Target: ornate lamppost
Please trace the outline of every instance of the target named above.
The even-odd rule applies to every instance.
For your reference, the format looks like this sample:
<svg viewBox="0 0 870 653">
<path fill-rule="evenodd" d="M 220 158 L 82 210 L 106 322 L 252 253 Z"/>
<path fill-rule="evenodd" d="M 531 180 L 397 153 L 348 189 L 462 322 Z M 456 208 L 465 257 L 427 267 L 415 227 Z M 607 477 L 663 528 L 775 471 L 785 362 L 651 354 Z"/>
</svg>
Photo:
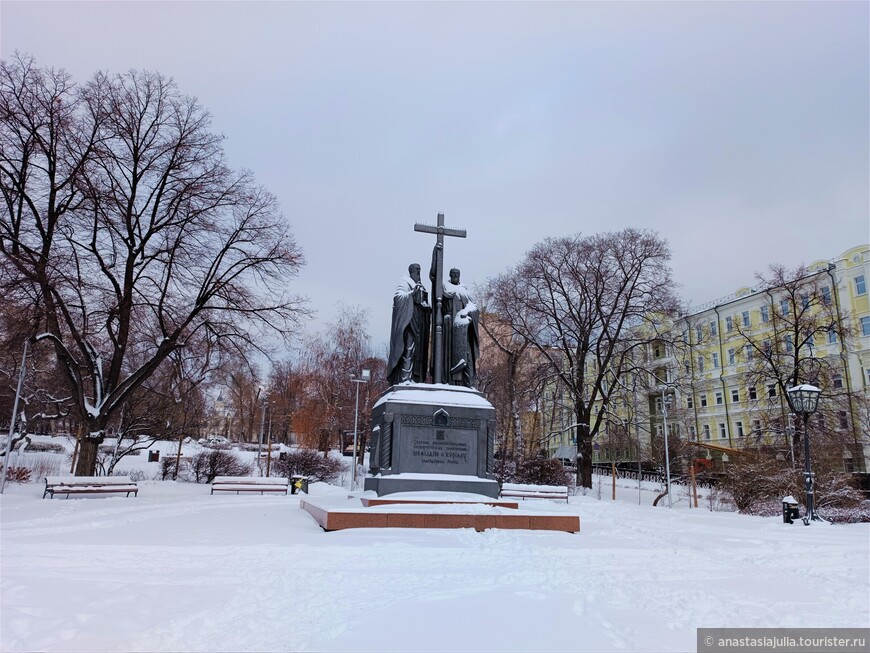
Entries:
<svg viewBox="0 0 870 653">
<path fill-rule="evenodd" d="M 807 425 L 809 416 L 817 411 L 819 396 L 822 391 L 818 387 L 808 384 L 803 384 L 787 389 L 787 395 L 790 406 L 794 413 L 802 415 L 803 425 L 804 459 L 804 475 L 806 498 L 806 514 L 803 520 L 805 525 L 809 525 L 811 521 L 819 519 L 814 512 L 814 481 L 811 466 L 810 448 Z"/>
</svg>

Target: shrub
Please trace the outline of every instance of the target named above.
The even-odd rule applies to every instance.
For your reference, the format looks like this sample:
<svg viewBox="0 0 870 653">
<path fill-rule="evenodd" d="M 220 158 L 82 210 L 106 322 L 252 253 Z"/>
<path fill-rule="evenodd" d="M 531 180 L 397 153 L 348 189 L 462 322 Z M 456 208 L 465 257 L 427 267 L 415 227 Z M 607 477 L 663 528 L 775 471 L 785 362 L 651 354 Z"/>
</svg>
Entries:
<svg viewBox="0 0 870 653">
<path fill-rule="evenodd" d="M 803 472 L 799 469 L 795 469 L 786 461 L 780 461 L 768 456 L 742 455 L 729 465 L 721 481 L 721 487 L 729 493 L 739 511 L 748 514 L 767 516 L 781 514 L 781 498 L 787 495 L 793 496 L 802 504 L 805 499 Z M 850 475 L 827 469 L 815 472 L 815 508 L 820 515 L 826 518 L 830 515 L 833 521 L 861 520 L 863 496 L 856 486 L 854 478 Z"/>
<path fill-rule="evenodd" d="M 26 452 L 42 452 L 59 453 L 63 454 L 67 451 L 64 446 L 57 443 L 49 442 L 35 442 L 35 441 L 28 444 L 26 448 Z"/>
<path fill-rule="evenodd" d="M 48 476 L 57 476 L 68 471 L 71 458 L 68 456 L 62 457 L 52 453 L 44 453 L 33 456 L 29 455 L 22 458 L 22 463 L 31 471 L 31 478 L 38 482 Z M 63 473 L 61 470 L 63 462 L 65 463 Z"/>
<path fill-rule="evenodd" d="M 129 477 L 132 482 L 137 482 L 146 480 L 147 477 L 145 471 L 141 469 L 132 469 L 128 470 L 118 470 L 112 473 L 116 476 L 125 476 Z"/>
<path fill-rule="evenodd" d="M 9 466 L 6 471 L 6 481 L 13 483 L 28 483 L 31 479 L 31 470 L 26 467 L 16 466 Z"/>
<path fill-rule="evenodd" d="M 176 470 L 177 456 L 167 456 L 160 459 L 160 477 L 164 482 L 168 478 L 172 479 L 177 477 Z"/>
<path fill-rule="evenodd" d="M 252 468 L 244 463 L 231 452 L 220 450 L 207 450 L 199 453 L 192 458 L 188 470 L 196 483 L 210 483 L 218 476 L 249 476 L 252 472 Z"/>
<path fill-rule="evenodd" d="M 289 478 L 294 475 L 303 475 L 309 477 L 309 482 L 331 482 L 337 479 L 346 465 L 342 460 L 330 457 L 325 457 L 318 451 L 307 449 L 303 449 L 291 452 L 272 462 L 272 469 L 275 474 Z"/>
<path fill-rule="evenodd" d="M 521 463 L 518 467 L 515 474 L 515 482 L 539 485 L 552 485 L 561 486 L 570 485 L 570 477 L 560 460 L 549 458 L 532 458 Z"/>
</svg>

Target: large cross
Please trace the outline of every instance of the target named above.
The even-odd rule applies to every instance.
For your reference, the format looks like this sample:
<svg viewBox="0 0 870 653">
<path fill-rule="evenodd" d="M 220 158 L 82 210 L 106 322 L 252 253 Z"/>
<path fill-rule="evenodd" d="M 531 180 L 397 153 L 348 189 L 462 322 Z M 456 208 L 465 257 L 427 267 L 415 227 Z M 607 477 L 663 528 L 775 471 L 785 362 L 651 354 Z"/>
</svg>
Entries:
<svg viewBox="0 0 870 653">
<path fill-rule="evenodd" d="M 435 263 L 435 278 L 433 282 L 433 296 L 435 300 L 434 311 L 434 319 L 433 356 L 434 361 L 433 372 L 433 383 L 439 384 L 443 382 L 443 317 L 442 312 L 443 290 L 443 251 L 444 235 L 466 238 L 466 229 L 452 229 L 444 226 L 444 215 L 440 213 L 437 216 L 437 226 L 415 223 L 414 231 L 437 234 L 437 243 L 442 247 L 436 248 Z"/>
</svg>

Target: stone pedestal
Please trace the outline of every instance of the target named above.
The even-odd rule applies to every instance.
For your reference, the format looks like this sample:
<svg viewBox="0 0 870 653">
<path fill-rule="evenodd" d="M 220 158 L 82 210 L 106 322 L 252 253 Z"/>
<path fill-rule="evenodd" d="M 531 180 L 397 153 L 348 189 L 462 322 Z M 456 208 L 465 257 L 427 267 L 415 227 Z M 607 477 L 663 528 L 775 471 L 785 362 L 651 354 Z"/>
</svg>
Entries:
<svg viewBox="0 0 870 653">
<path fill-rule="evenodd" d="M 428 384 L 403 384 L 390 388 L 373 407 L 370 461 L 370 475 L 365 478 L 365 490 L 375 490 L 379 496 L 405 491 L 434 491 L 467 492 L 497 498 L 499 489 L 494 475 L 493 452 L 495 432 L 495 409 L 480 392 L 464 387 Z"/>
</svg>

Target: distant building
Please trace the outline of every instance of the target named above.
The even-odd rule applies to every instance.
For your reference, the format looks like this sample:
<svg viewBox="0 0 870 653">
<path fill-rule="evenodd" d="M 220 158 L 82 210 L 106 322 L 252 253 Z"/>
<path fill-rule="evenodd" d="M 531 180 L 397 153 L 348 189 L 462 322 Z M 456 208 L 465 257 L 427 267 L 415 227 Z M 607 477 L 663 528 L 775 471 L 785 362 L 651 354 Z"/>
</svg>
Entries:
<svg viewBox="0 0 870 653">
<path fill-rule="evenodd" d="M 651 342 L 641 367 L 649 371 L 616 381 L 626 389 L 605 408 L 608 421 L 593 443 L 594 462 L 643 460 L 661 466 L 665 418 L 668 422 L 669 449 L 690 450 L 686 458 L 705 459 L 720 469 L 729 459 L 729 451 L 758 447 L 790 456 L 794 423 L 783 391 L 791 384 L 785 372 L 797 365 L 803 376 L 813 367 L 819 370 L 818 384 L 823 390 L 819 413 L 810 422 L 811 433 L 823 433 L 824 450 L 812 454 L 833 456 L 845 471 L 870 470 L 870 302 L 867 289 L 870 282 L 870 247 L 860 244 L 834 259 L 813 262 L 802 279 L 776 287 L 748 287 L 668 320 L 672 323 L 673 337 L 666 342 Z M 544 444 L 549 455 L 564 458 L 576 444 L 569 396 L 554 385 L 545 389 L 541 401 Z"/>
</svg>

